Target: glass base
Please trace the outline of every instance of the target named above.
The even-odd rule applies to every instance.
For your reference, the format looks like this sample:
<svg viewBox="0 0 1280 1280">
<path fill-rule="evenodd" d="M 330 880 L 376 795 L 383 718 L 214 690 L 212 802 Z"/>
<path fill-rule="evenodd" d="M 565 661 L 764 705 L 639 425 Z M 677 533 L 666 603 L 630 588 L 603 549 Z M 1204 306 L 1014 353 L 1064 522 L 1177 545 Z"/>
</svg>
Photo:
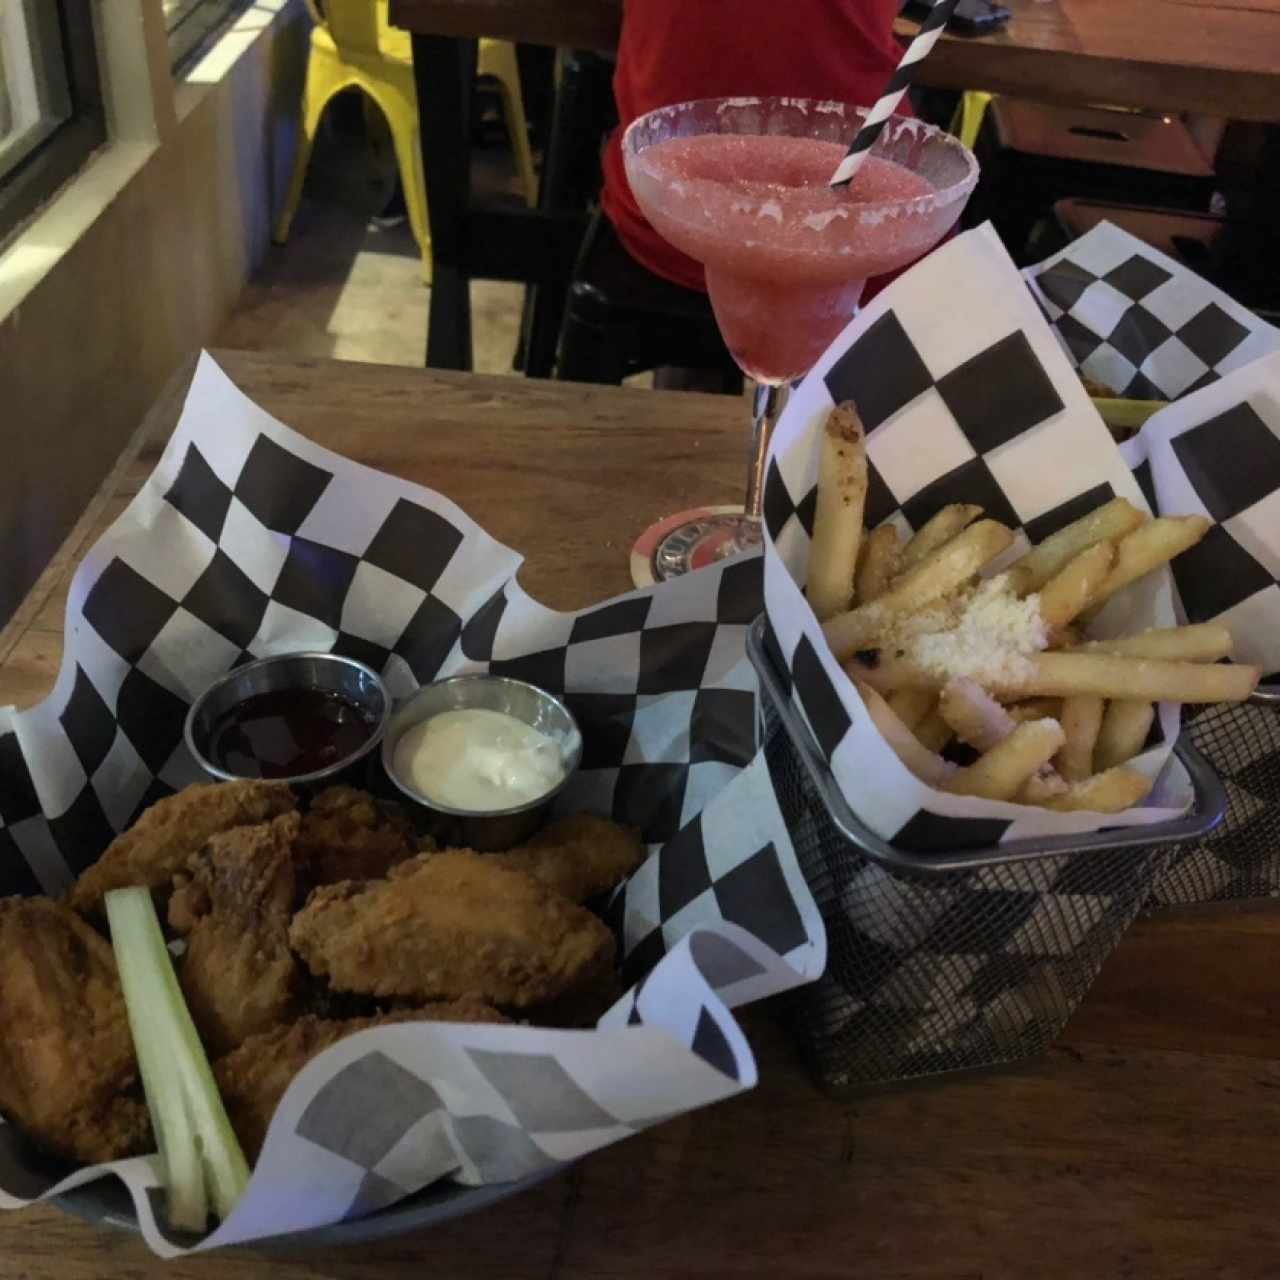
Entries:
<svg viewBox="0 0 1280 1280">
<path fill-rule="evenodd" d="M 720 507 L 695 508 L 678 513 L 651 526 L 640 536 L 632 550 L 632 577 L 637 586 L 646 586 L 704 568 L 734 555 L 759 549 L 761 545 L 760 522 L 744 517 L 741 507 Z"/>
</svg>

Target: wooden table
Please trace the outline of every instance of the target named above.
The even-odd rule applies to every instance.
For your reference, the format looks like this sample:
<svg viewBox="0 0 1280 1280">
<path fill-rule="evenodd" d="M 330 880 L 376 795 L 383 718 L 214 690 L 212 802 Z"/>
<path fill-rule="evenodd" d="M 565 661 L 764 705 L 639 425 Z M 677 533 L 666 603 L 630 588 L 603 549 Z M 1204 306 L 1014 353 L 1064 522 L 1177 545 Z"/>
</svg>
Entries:
<svg viewBox="0 0 1280 1280">
<path fill-rule="evenodd" d="M 1104 103 L 1176 111 L 1191 111 L 1244 120 L 1280 121 L 1280 0 L 1001 0 L 1014 14 L 1002 33 L 975 39 L 946 35 L 920 69 L 919 83 L 937 88 L 972 88 L 1080 103 Z M 392 23 L 420 33 L 458 37 L 490 36 L 523 42 L 605 50 L 615 48 L 621 21 L 622 0 L 391 0 Z M 900 18 L 897 30 L 905 40 L 919 24 Z"/>
<path fill-rule="evenodd" d="M 1078 1280 L 1083 1276 L 1161 1280 L 1268 1277 L 1280 1272 L 1280 1020 L 1280 914 L 1271 909 L 1140 923 L 1121 946 L 1058 1046 L 1042 1063 L 1008 1074 L 836 1103 L 813 1089 L 767 1012 L 745 1010 L 744 1024 L 760 1063 L 757 1090 L 592 1156 L 568 1173 L 497 1208 L 414 1238 L 321 1253 L 238 1253 L 162 1265 L 133 1237 L 101 1234 L 48 1208 L 0 1215 L 0 1277 L 4 1280 L 135 1280 L 140 1276 L 229 1280 L 385 1280 L 389 1277 L 480 1280 L 818 1277 Z M 633 533 L 655 515 L 699 500 L 730 501 L 741 483 L 741 405 L 726 399 L 224 353 L 218 355 L 230 375 L 263 407 L 316 440 L 361 461 L 438 487 L 528 558 L 521 580 L 546 603 L 569 609 L 627 588 L 626 549 Z M 139 486 L 176 418 L 183 384 L 176 380 L 14 624 L 0 635 L 0 700 L 31 701 L 50 685 L 60 648 L 59 607 L 67 574 L 97 532 Z"/>
<path fill-rule="evenodd" d="M 1256 121 L 1280 121 L 1280 0 L 1219 0 L 1001 0 L 1014 14 L 1004 31 L 978 40 L 946 35 L 923 64 L 920 80 L 931 87 L 956 89 L 979 88 L 1012 95 L 1071 103 L 1100 103 Z M 898 30 L 903 36 L 914 31 L 917 24 L 899 19 Z"/>
</svg>

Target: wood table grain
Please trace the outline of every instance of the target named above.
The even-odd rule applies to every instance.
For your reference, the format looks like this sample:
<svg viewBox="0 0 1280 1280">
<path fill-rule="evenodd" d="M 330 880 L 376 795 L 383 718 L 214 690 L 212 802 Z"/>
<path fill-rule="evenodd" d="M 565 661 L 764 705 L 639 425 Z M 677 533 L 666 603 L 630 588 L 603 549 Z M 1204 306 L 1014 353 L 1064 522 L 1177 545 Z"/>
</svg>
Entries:
<svg viewBox="0 0 1280 1280">
<path fill-rule="evenodd" d="M 1056 1048 L 1042 1061 L 1014 1072 L 837 1102 L 814 1089 L 768 1010 L 747 1009 L 743 1019 L 762 1077 L 757 1090 L 594 1155 L 563 1176 L 489 1211 L 415 1237 L 322 1252 L 242 1251 L 161 1264 L 134 1237 L 98 1232 L 47 1208 L 0 1214 L 0 1277 L 4 1280 L 211 1280 L 372 1280 L 389 1277 L 482 1280 L 719 1280 L 724 1277 L 994 1280 L 1270 1278 L 1280 1270 L 1280 914 L 1269 910 L 1215 912 L 1139 923 L 1119 948 Z M 576 386 L 221 352 L 217 356 L 233 379 L 266 409 L 315 440 L 368 464 L 438 487 L 527 558 L 521 581 L 549 605 L 574 608 L 628 587 L 624 556 L 633 533 L 655 515 L 703 499 L 730 501 L 739 489 L 745 444 L 740 404 L 723 398 Z M 58 558 L 0 641 L 0 700 L 32 701 L 49 686 L 58 659 L 66 578 L 88 543 L 142 483 L 178 413 L 184 383 L 176 380 Z"/>
<path fill-rule="evenodd" d="M 1280 0 L 1001 0 L 1013 13 L 1003 32 L 975 39 L 947 34 L 918 72 L 919 83 L 938 88 L 982 88 L 995 92 L 1075 103 L 1102 103 L 1171 111 L 1197 111 L 1214 116 L 1259 121 L 1280 121 Z M 621 23 L 622 0 L 391 0 L 391 21 L 418 33 L 463 37 L 490 36 L 519 41 L 593 49 L 614 49 Z M 917 29 L 917 23 L 901 18 L 897 30 L 905 40 Z"/>
<path fill-rule="evenodd" d="M 1104 104 L 1168 111 L 1197 112 L 1221 118 L 1267 122 L 1280 120 L 1280 4 L 1273 0 L 1065 0 L 1001 0 L 1013 11 L 1011 20 L 1002 32 L 976 39 L 946 35 L 922 66 L 920 80 L 931 87 L 957 89 L 976 88 L 1038 100 Z M 917 24 L 899 19 L 899 34 L 909 34 Z"/>
</svg>

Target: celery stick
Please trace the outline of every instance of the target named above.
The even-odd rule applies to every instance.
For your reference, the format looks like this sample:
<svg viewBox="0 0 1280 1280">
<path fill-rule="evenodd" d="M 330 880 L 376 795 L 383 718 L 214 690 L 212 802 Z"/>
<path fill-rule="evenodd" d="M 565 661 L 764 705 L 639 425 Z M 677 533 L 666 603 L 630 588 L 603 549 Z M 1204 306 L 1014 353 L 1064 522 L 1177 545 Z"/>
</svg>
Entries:
<svg viewBox="0 0 1280 1280">
<path fill-rule="evenodd" d="M 169 1222 L 176 1229 L 205 1232 L 210 1198 L 215 1216 L 225 1219 L 246 1187 L 250 1172 L 217 1090 L 209 1064 L 180 991 L 148 889 L 132 888 L 108 892 L 106 908 L 134 1045 L 165 1174 Z"/>
</svg>

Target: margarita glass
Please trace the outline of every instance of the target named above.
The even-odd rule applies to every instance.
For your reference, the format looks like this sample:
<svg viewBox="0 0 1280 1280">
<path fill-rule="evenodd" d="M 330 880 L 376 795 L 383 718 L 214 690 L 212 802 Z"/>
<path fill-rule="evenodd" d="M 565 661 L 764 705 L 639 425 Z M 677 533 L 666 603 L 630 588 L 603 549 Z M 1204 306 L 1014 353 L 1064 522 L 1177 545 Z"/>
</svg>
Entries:
<svg viewBox="0 0 1280 1280">
<path fill-rule="evenodd" d="M 850 185 L 833 188 L 828 182 L 868 111 L 854 105 L 792 98 L 703 99 L 658 109 L 632 122 L 621 144 L 629 183 L 643 213 L 666 240 L 704 265 L 708 292 L 723 338 L 740 368 L 756 382 L 752 452 L 743 514 L 697 512 L 664 533 L 653 552 L 652 567 L 657 578 L 668 578 L 759 544 L 764 459 L 786 386 L 804 375 L 854 314 L 866 279 L 904 267 L 930 250 L 956 222 L 978 178 L 974 156 L 949 134 L 915 119 L 893 116 Z"/>
</svg>

